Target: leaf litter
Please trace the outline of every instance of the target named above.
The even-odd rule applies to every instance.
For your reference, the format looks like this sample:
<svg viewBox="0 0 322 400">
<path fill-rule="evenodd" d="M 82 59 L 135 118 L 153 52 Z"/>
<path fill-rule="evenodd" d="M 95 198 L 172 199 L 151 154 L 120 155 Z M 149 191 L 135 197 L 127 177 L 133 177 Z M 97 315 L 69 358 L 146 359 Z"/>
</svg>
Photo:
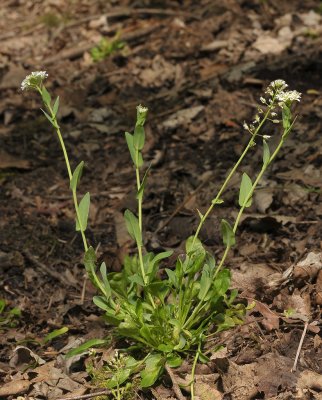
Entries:
<svg viewBox="0 0 322 400">
<path fill-rule="evenodd" d="M 86 355 L 74 360 L 66 374 L 60 360 L 71 333 L 60 336 L 44 346 L 38 344 L 49 332 L 66 325 L 77 339 L 105 338 L 109 334 L 91 302 L 95 290 L 83 279 L 81 242 L 75 235 L 62 160 L 49 131 L 41 120 L 28 121 L 35 104 L 17 92 L 22 76 L 39 66 L 48 65 L 64 105 L 62 122 L 79 159 L 85 159 L 89 167 L 83 181 L 94 195 L 96 223 L 90 223 L 93 242 L 99 244 L 100 258 L 119 261 L 111 268 L 118 268 L 132 242 L 125 236 L 120 214 L 124 210 L 129 186 L 128 161 L 122 135 L 133 115 L 134 104 L 147 102 L 151 111 L 150 141 L 154 154 L 161 154 L 151 173 L 144 212 L 150 240 L 146 245 L 156 248 L 179 247 L 197 224 L 193 208 L 201 210 L 207 206 L 218 184 L 238 153 L 243 120 L 253 113 L 254 96 L 269 80 L 288 77 L 304 92 L 303 113 L 290 149 L 286 149 L 275 165 L 278 179 L 275 187 L 268 177 L 264 188 L 258 191 L 239 232 L 238 251 L 228 260 L 236 287 L 246 302 L 257 304 L 250 311 L 244 326 L 217 335 L 208 343 L 210 362 L 205 366 L 199 365 L 196 374 L 196 396 L 200 399 L 312 399 L 321 397 L 321 343 L 320 338 L 322 291 L 321 253 L 321 162 L 319 130 L 322 111 L 319 74 L 321 21 L 317 2 L 228 1 L 220 5 L 206 0 L 197 4 L 188 0 L 183 6 L 166 1 L 159 15 L 152 2 L 144 8 L 124 0 L 102 5 L 100 1 L 58 2 L 19 4 L 5 2 L 2 8 L 0 63 L 0 113 L 5 126 L 0 130 L 1 248 L 1 271 L 0 292 L 11 307 L 19 307 L 22 312 L 16 327 L 0 328 L 0 395 L 56 398 L 89 393 L 89 380 L 84 367 Z M 94 63 L 88 53 L 98 38 L 118 33 L 127 44 L 126 51 L 115 54 L 99 63 Z M 201 236 L 211 249 L 218 253 L 218 223 L 226 211 L 219 208 Z M 24 373 L 12 361 L 16 347 L 26 341 L 25 349 L 39 357 Z M 147 398 L 177 398 L 165 377 Z M 184 369 L 173 370 L 182 384 L 189 382 L 192 364 L 189 359 Z M 308 324 L 296 371 L 291 371 L 305 323 Z M 210 171 L 213 177 L 197 192 L 201 175 Z M 232 205 L 237 195 L 231 187 L 224 202 Z M 226 345 L 223 356 L 215 351 L 221 343 Z M 56 188 L 48 191 L 48 178 Z M 174 213 L 172 222 L 162 224 Z M 247 168 L 256 168 L 251 159 Z M 27 256 L 29 251 L 39 262 Z M 191 192 L 196 194 L 185 203 Z M 52 269 L 59 275 L 47 273 Z M 61 282 L 67 279 L 68 287 Z"/>
</svg>

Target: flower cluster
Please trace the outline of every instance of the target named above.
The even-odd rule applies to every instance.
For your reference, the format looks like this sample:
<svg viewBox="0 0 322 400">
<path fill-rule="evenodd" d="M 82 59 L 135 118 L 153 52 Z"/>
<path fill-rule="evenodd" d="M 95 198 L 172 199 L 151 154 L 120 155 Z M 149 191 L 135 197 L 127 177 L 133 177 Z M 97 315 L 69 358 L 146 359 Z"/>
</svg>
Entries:
<svg viewBox="0 0 322 400">
<path fill-rule="evenodd" d="M 24 79 L 21 84 L 21 90 L 35 90 L 39 88 L 42 84 L 44 80 L 48 77 L 48 75 L 46 71 L 37 71 L 33 72 Z"/>
<path fill-rule="evenodd" d="M 277 112 L 279 108 L 282 110 L 286 107 L 290 108 L 293 102 L 297 101 L 299 102 L 301 98 L 301 93 L 294 90 L 292 91 L 285 90 L 288 86 L 284 80 L 279 79 L 271 82 L 265 91 L 265 93 L 268 97 L 267 100 L 264 96 L 260 97 L 260 102 L 267 107 L 265 113 L 261 106 L 257 107 L 257 113 L 252 123 L 248 125 L 245 121 L 243 125 L 245 130 L 249 131 L 253 135 L 257 134 L 258 131 L 264 120 L 268 120 L 275 124 L 280 123 Z M 262 119 L 260 116 L 262 113 Z"/>
</svg>

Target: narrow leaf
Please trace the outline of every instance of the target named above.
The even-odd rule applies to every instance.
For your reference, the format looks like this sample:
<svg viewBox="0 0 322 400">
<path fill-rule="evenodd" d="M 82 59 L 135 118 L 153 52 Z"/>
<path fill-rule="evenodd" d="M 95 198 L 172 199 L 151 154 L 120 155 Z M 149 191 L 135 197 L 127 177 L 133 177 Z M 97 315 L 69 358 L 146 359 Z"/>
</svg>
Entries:
<svg viewBox="0 0 322 400">
<path fill-rule="evenodd" d="M 89 274 L 90 273 L 95 270 L 96 254 L 94 249 L 91 245 L 86 252 L 84 256 L 83 262 L 86 270 Z"/>
<path fill-rule="evenodd" d="M 56 127 L 56 126 L 52 118 L 47 112 L 42 109 L 41 110 L 45 116 L 54 127 Z"/>
<path fill-rule="evenodd" d="M 240 207 L 244 207 L 242 206 L 248 207 L 250 206 L 252 202 L 252 198 L 250 197 L 249 199 L 249 196 L 252 191 L 252 182 L 249 176 L 245 173 L 243 173 L 239 194 L 239 203 Z"/>
<path fill-rule="evenodd" d="M 76 189 L 77 187 L 82 174 L 82 171 L 84 166 L 84 162 L 82 161 L 81 161 L 76 168 L 72 176 L 72 178 L 70 182 L 70 187 L 72 191 L 76 191 Z"/>
<path fill-rule="evenodd" d="M 105 298 L 101 296 L 94 296 L 93 298 L 93 302 L 96 306 L 105 311 L 106 311 L 110 310 L 110 306 L 106 298 Z"/>
<path fill-rule="evenodd" d="M 90 202 L 90 196 L 89 192 L 87 192 L 82 199 L 79 204 L 79 215 L 80 221 L 76 220 L 76 231 L 81 231 L 79 230 L 85 231 L 87 227 L 88 218 Z"/>
<path fill-rule="evenodd" d="M 99 339 L 92 339 L 86 342 L 74 349 L 73 349 L 66 354 L 66 358 L 72 357 L 72 356 L 81 354 L 85 352 L 89 349 L 93 347 L 95 347 L 107 344 L 108 342 L 107 340 Z"/>
<path fill-rule="evenodd" d="M 146 171 L 141 182 L 141 184 L 136 197 L 139 201 L 139 199 L 142 200 L 144 192 L 146 181 L 147 177 L 151 167 L 151 164 Z"/>
<path fill-rule="evenodd" d="M 127 229 L 131 237 L 136 241 L 138 245 L 142 245 L 142 239 L 138 220 L 136 216 L 129 210 L 126 210 L 124 214 L 125 221 L 126 223 Z"/>
<path fill-rule="evenodd" d="M 43 343 L 45 344 L 57 337 L 64 334 L 64 333 L 68 332 L 69 328 L 67 327 L 61 327 L 63 328 L 57 329 L 55 330 L 46 335 L 44 339 L 43 338 Z"/>
<path fill-rule="evenodd" d="M 221 204 L 225 201 L 222 199 L 216 199 L 216 198 L 212 200 L 212 204 Z"/>
<path fill-rule="evenodd" d="M 133 282 L 143 287 L 144 285 L 145 287 L 145 284 L 142 278 L 142 277 L 137 274 L 135 274 L 133 275 L 128 277 L 129 281 Z"/>
<path fill-rule="evenodd" d="M 101 266 L 100 267 L 100 271 L 101 275 L 104 285 L 104 292 L 106 297 L 109 298 L 111 295 L 111 289 L 107 276 L 107 271 L 105 262 L 102 262 Z"/>
<path fill-rule="evenodd" d="M 43 101 L 46 105 L 50 105 L 51 99 L 51 97 L 49 93 L 45 87 L 44 85 L 42 88 L 42 97 Z"/>
<path fill-rule="evenodd" d="M 269 164 L 270 156 L 270 150 L 268 144 L 264 139 L 263 141 L 263 163 L 265 166 Z"/>
<path fill-rule="evenodd" d="M 59 96 L 58 96 L 55 101 L 53 108 L 53 114 L 55 117 L 57 113 L 59 108 Z"/>
<path fill-rule="evenodd" d="M 138 157 L 138 161 L 137 163 L 136 156 L 136 152 L 133 141 L 133 135 L 127 132 L 125 132 L 126 141 L 129 149 L 132 160 L 134 164 L 137 168 L 140 168 L 143 164 L 143 160 L 142 155 L 139 151 Z"/>
<path fill-rule="evenodd" d="M 223 244 L 229 247 L 235 245 L 235 235 L 233 230 L 229 223 L 224 219 L 222 219 L 221 224 L 221 232 L 223 239 Z"/>
<path fill-rule="evenodd" d="M 211 286 L 212 282 L 212 280 L 210 276 L 208 271 L 204 269 L 201 276 L 200 281 L 200 290 L 198 294 L 198 299 L 200 300 L 204 300 Z"/>
<path fill-rule="evenodd" d="M 145 134 L 144 127 L 140 125 L 139 125 L 135 127 L 133 138 L 133 144 L 136 150 L 142 150 L 144 146 L 145 140 Z"/>
</svg>

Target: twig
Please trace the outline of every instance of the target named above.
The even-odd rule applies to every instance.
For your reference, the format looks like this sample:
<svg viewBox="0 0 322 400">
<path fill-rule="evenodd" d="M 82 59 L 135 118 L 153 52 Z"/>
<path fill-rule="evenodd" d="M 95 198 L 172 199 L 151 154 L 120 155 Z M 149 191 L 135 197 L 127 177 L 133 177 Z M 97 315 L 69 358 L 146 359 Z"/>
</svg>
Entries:
<svg viewBox="0 0 322 400">
<path fill-rule="evenodd" d="M 299 344 L 296 355 L 293 366 L 291 370 L 291 372 L 295 372 L 297 367 L 298 360 L 300 352 L 301 351 L 304 340 L 307 330 L 309 323 L 310 322 L 306 321 L 304 327 L 303 331 Z"/>
<path fill-rule="evenodd" d="M 55 400 L 78 400 L 89 399 L 98 396 L 106 395 L 110 393 L 110 390 L 106 389 L 98 392 L 82 395 L 74 396 L 59 398 Z"/>
<path fill-rule="evenodd" d="M 178 384 L 175 376 L 173 373 L 172 369 L 166 363 L 165 368 L 172 382 L 173 386 L 173 390 L 178 400 L 186 400 L 185 396 L 183 396 L 183 395 L 180 388 Z"/>
</svg>

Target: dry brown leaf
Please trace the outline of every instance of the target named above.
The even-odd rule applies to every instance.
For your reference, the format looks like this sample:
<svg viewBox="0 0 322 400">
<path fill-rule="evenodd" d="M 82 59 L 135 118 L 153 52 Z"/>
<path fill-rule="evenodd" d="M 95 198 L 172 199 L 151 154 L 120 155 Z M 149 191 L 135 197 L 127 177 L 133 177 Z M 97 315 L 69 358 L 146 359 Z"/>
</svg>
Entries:
<svg viewBox="0 0 322 400">
<path fill-rule="evenodd" d="M 14 395 L 26 393 L 28 390 L 30 386 L 30 382 L 26 380 L 14 380 L 5 384 L 0 387 L 0 395 L 1 397 Z"/>
<path fill-rule="evenodd" d="M 317 277 L 316 286 L 316 304 L 318 305 L 322 305 L 322 270 L 320 270 Z"/>
<path fill-rule="evenodd" d="M 30 169 L 30 162 L 27 160 L 20 159 L 10 154 L 3 150 L 0 150 L 0 169 L 12 168 L 25 169 Z"/>
<path fill-rule="evenodd" d="M 261 322 L 265 327 L 267 330 L 279 329 L 279 316 L 270 309 L 267 305 L 263 303 L 253 299 L 248 299 L 255 302 L 256 304 L 252 311 L 256 311 L 260 313 L 264 318 Z"/>
<path fill-rule="evenodd" d="M 322 270 L 322 253 L 317 253 L 309 252 L 305 259 L 296 264 L 294 268 L 293 275 L 295 279 L 304 280 L 310 279 L 314 279 L 317 276 L 318 272 Z"/>
</svg>

